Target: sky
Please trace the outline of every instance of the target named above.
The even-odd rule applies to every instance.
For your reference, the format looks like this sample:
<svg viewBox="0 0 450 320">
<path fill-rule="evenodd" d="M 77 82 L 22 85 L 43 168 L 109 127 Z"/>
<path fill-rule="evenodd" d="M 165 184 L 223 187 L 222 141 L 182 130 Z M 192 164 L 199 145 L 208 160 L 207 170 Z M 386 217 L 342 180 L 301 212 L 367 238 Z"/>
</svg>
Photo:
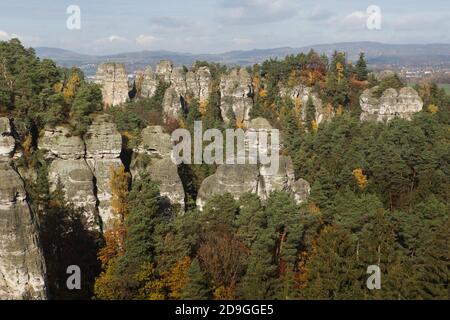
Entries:
<svg viewBox="0 0 450 320">
<path fill-rule="evenodd" d="M 88 54 L 107 54 L 145 50 L 165 50 L 196 53 L 220 53 L 233 50 L 246 50 L 258 48 L 297 47 L 318 44 L 354 41 L 373 41 L 402 44 L 409 43 L 450 43 L 450 0 L 444 0 L 250 0 L 121 0 L 0 0 L 0 41 L 18 37 L 27 46 L 38 47 L 42 46 L 62 48 Z M 79 18 L 66 10 L 73 4 L 80 9 Z M 80 22 L 80 29 L 66 27 L 68 22 Z M 374 5 L 378 11 L 368 10 Z"/>
</svg>

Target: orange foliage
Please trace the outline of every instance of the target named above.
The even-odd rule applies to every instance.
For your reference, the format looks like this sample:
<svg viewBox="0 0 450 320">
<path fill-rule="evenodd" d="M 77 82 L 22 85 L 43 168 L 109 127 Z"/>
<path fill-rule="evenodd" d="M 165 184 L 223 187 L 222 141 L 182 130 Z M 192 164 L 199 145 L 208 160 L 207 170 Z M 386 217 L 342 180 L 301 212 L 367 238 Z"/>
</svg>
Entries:
<svg viewBox="0 0 450 320">
<path fill-rule="evenodd" d="M 117 167 L 111 166 L 109 170 L 110 170 L 110 185 L 112 193 L 112 198 L 111 202 L 114 215 L 121 221 L 125 218 L 127 211 L 127 204 L 128 190 L 129 184 L 131 177 L 129 173 L 125 171 L 125 167 L 121 166 Z"/>
<path fill-rule="evenodd" d="M 164 280 L 169 290 L 168 296 L 172 299 L 181 299 L 181 292 L 187 283 L 188 279 L 187 276 L 187 272 L 191 264 L 191 257 L 185 257 L 179 261 L 173 266 L 171 270 L 163 275 Z"/>
<path fill-rule="evenodd" d="M 126 230 L 122 223 L 117 223 L 117 226 L 111 229 L 104 232 L 105 246 L 99 250 L 98 254 L 98 258 L 104 267 L 108 266 L 109 262 L 116 258 L 124 253 L 124 243 L 126 235 Z"/>
</svg>

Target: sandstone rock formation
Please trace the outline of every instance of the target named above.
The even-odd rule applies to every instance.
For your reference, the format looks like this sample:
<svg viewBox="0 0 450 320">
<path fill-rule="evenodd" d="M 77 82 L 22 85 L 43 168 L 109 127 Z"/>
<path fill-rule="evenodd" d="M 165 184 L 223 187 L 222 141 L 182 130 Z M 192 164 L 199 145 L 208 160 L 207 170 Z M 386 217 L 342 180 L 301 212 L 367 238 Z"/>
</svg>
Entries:
<svg viewBox="0 0 450 320">
<path fill-rule="evenodd" d="M 333 115 L 325 115 L 323 104 L 321 100 L 316 93 L 312 92 L 312 88 L 303 85 L 299 85 L 292 88 L 288 88 L 284 87 L 280 88 L 280 97 L 289 97 L 295 102 L 297 101 L 301 103 L 302 108 L 301 109 L 301 117 L 304 122 L 306 118 L 306 109 L 305 107 L 310 96 L 313 102 L 313 104 L 316 110 L 316 123 L 319 124 Z"/>
<path fill-rule="evenodd" d="M 187 71 L 180 67 L 174 68 L 172 62 L 168 60 L 162 60 L 157 65 L 154 73 L 151 67 L 147 67 L 143 73 L 139 75 L 138 86 L 139 98 L 151 98 L 155 93 L 160 80 L 170 85 L 166 91 L 163 100 L 163 107 L 164 117 L 166 121 L 170 118 L 178 118 L 181 109 L 186 108 L 186 101 L 194 98 L 199 100 L 199 102 L 207 101 L 209 97 L 212 78 L 208 67 L 201 67 Z"/>
<path fill-rule="evenodd" d="M 52 160 L 49 169 L 49 180 L 52 185 L 52 189 L 61 187 L 65 193 L 67 200 L 76 206 L 85 210 L 85 217 L 87 226 L 91 228 L 98 228 L 98 220 L 96 207 L 97 201 L 94 191 L 94 176 L 85 159 L 85 145 L 83 140 L 78 136 L 72 136 L 69 128 L 61 126 L 54 128 L 50 128 L 46 129 L 43 135 L 39 140 L 38 144 L 38 148 L 47 151 L 47 157 Z"/>
<path fill-rule="evenodd" d="M 101 219 L 103 230 L 106 230 L 112 226 L 113 218 L 113 214 L 111 205 L 112 193 L 110 182 L 111 170 L 123 166 L 120 156 L 122 147 L 122 138 L 111 118 L 106 115 L 97 115 L 94 119 L 85 136 L 86 150 L 86 161 L 95 177 L 97 190 L 96 194 L 98 202 L 98 211 Z"/>
<path fill-rule="evenodd" d="M 185 195 L 181 179 L 178 174 L 178 170 L 177 165 L 173 162 L 171 158 L 172 142 L 169 134 L 164 133 L 162 127 L 158 126 L 149 126 L 143 130 L 141 135 L 142 141 L 138 147 L 134 151 L 133 159 L 131 165 L 131 172 L 134 179 L 139 178 L 140 172 L 147 172 L 155 181 L 159 181 L 160 185 L 160 192 L 166 203 L 177 207 L 180 213 L 184 212 L 185 206 Z"/>
<path fill-rule="evenodd" d="M 2 183 L 0 185 L 0 300 L 9 299 L 47 299 L 46 286 L 45 263 L 39 241 L 36 222 L 33 213 L 28 204 L 23 182 L 20 176 L 11 165 L 8 157 L 14 149 L 15 142 L 11 135 L 11 128 L 7 118 L 0 118 L 0 139 L 2 151 L 0 158 L 0 175 Z"/>
<path fill-rule="evenodd" d="M 4 157 L 8 158 L 8 157 L 12 156 L 13 153 L 15 148 L 15 140 L 12 135 L 10 124 L 10 122 L 8 118 L 0 118 L 0 159 Z"/>
<path fill-rule="evenodd" d="M 95 82 L 102 86 L 102 92 L 103 100 L 105 107 L 112 106 L 116 106 L 126 102 L 129 98 L 128 77 L 125 68 L 124 64 L 118 63 L 105 63 L 100 65 L 97 71 Z"/>
<path fill-rule="evenodd" d="M 296 201 L 300 203 L 306 200 L 310 192 L 310 186 L 308 182 L 302 179 L 295 180 L 293 166 L 290 157 L 279 155 L 279 167 L 276 173 L 270 172 L 268 165 L 256 164 L 250 164 L 220 165 L 217 169 L 216 173 L 206 178 L 202 183 L 197 196 L 197 205 L 201 210 L 208 198 L 215 194 L 231 193 L 237 200 L 243 193 L 250 192 L 255 193 L 263 200 L 267 199 L 270 193 L 277 190 L 291 192 L 294 196 Z M 248 130 L 258 132 L 264 131 L 270 134 L 272 128 L 266 119 L 262 118 L 257 118 L 250 121 L 248 126 Z M 258 148 L 258 146 L 252 145 L 246 142 L 247 153 L 252 148 Z"/>
<path fill-rule="evenodd" d="M 140 91 L 139 96 L 142 98 L 148 98 L 153 97 L 155 93 L 159 82 L 157 76 L 153 71 L 151 67 L 147 67 L 144 72 L 139 76 L 142 77 L 138 80 L 139 84 Z"/>
<path fill-rule="evenodd" d="M 254 91 L 252 83 L 252 78 L 246 69 L 235 69 L 230 70 L 230 73 L 222 76 L 220 84 L 221 102 L 221 115 L 225 122 L 230 121 L 228 115 L 231 108 L 237 121 L 243 123 L 246 127 L 250 119 L 249 114 L 253 106 L 253 99 Z"/>
<path fill-rule="evenodd" d="M 156 66 L 156 74 L 159 78 L 161 80 L 167 83 L 171 83 L 171 76 L 173 69 L 173 63 L 169 60 L 161 60 Z"/>
<path fill-rule="evenodd" d="M 120 157 L 122 149 L 122 138 L 110 116 L 105 114 L 100 114 L 95 116 L 83 139 L 81 137 L 72 135 L 69 127 L 59 126 L 52 128 L 47 128 L 39 139 L 38 148 L 46 151 L 47 158 L 51 160 L 49 171 L 49 180 L 52 184 L 52 188 L 63 187 L 67 200 L 76 206 L 84 209 L 87 227 L 97 229 L 101 226 L 103 230 L 108 230 L 112 221 L 112 212 L 111 203 L 112 193 L 109 180 L 112 168 L 123 167 Z"/>
<path fill-rule="evenodd" d="M 392 88 L 385 90 L 380 98 L 377 98 L 374 94 L 379 87 L 373 87 L 375 88 L 368 89 L 363 92 L 360 97 L 360 105 L 362 110 L 361 117 L 361 121 L 389 121 L 397 117 L 410 120 L 413 114 L 421 111 L 423 107 L 423 102 L 416 91 L 413 88 L 407 87 L 402 88 L 398 91 Z"/>
</svg>

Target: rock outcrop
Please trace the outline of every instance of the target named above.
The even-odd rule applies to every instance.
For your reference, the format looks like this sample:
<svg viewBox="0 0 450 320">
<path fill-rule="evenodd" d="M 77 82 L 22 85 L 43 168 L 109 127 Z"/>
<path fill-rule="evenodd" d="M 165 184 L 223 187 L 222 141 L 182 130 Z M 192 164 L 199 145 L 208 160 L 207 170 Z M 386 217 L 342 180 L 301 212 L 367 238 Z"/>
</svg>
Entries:
<svg viewBox="0 0 450 320">
<path fill-rule="evenodd" d="M 380 98 L 375 97 L 375 93 L 379 87 L 374 87 L 366 90 L 360 95 L 360 105 L 362 110 L 361 117 L 361 121 L 377 121 L 381 122 L 385 121 L 389 121 L 397 117 L 410 120 L 413 114 L 421 111 L 423 107 L 423 102 L 416 91 L 413 88 L 407 87 L 402 88 L 398 91 L 392 88 L 385 90 Z"/>
<path fill-rule="evenodd" d="M 147 67 L 143 73 L 138 76 L 139 96 L 142 98 L 148 98 L 152 97 L 156 93 L 157 87 L 159 82 L 157 76 L 153 71 L 151 67 Z"/>
<path fill-rule="evenodd" d="M 249 114 L 253 106 L 253 99 L 254 91 L 251 77 L 246 69 L 238 69 L 236 68 L 231 70 L 228 74 L 223 75 L 220 82 L 221 104 L 221 115 L 225 122 L 229 122 L 229 115 L 228 117 L 231 108 L 237 121 L 247 126 L 249 122 L 250 118 Z"/>
<path fill-rule="evenodd" d="M 157 65 L 154 73 L 151 67 L 147 67 L 144 72 L 140 75 L 139 85 L 139 98 L 150 98 L 155 94 L 158 84 L 162 81 L 168 84 L 169 86 L 165 93 L 163 100 L 163 107 L 164 117 L 166 121 L 171 118 L 178 118 L 180 111 L 187 107 L 187 101 L 194 98 L 201 102 L 208 101 L 212 79 L 210 71 L 207 67 L 201 67 L 190 70 L 186 70 L 180 67 L 174 68 L 172 62 L 168 60 L 162 60 Z"/>
<path fill-rule="evenodd" d="M 160 192 L 167 205 L 175 206 L 179 213 L 184 212 L 185 206 L 185 197 L 184 190 L 181 179 L 178 174 L 178 166 L 172 161 L 171 156 L 172 144 L 170 134 L 164 133 L 161 126 L 149 126 L 143 130 L 141 135 L 142 141 L 138 147 L 134 151 L 133 159 L 131 165 L 131 172 L 134 179 L 138 179 L 141 172 L 147 172 L 155 181 L 159 181 L 160 185 Z"/>
<path fill-rule="evenodd" d="M 32 211 L 27 201 L 27 196 L 22 179 L 10 163 L 11 153 L 15 146 L 15 142 L 11 135 L 11 128 L 7 118 L 0 118 L 0 143 L 2 149 L 0 159 L 0 175 L 2 183 L 0 183 L 0 300 L 9 299 L 47 299 L 46 286 L 45 263 L 39 240 L 36 221 Z"/>
<path fill-rule="evenodd" d="M 103 230 L 107 230 L 112 226 L 113 220 L 113 214 L 111 205 L 112 193 L 110 182 L 111 171 L 123 166 L 122 162 L 120 158 L 122 146 L 122 138 L 111 118 L 106 115 L 97 115 L 94 119 L 85 136 L 86 152 L 86 160 L 96 180 L 96 194 L 98 202 L 98 210 L 101 220 Z"/>
<path fill-rule="evenodd" d="M 322 121 L 327 120 L 334 115 L 325 113 L 322 101 L 316 93 L 312 92 L 312 88 L 303 85 L 299 85 L 292 88 L 288 88 L 284 87 L 280 88 L 280 97 L 289 97 L 296 103 L 301 103 L 301 113 L 302 121 L 305 121 L 306 117 L 306 109 L 305 107 L 310 96 L 316 111 L 315 119 L 317 124 L 320 124 Z"/>
<path fill-rule="evenodd" d="M 11 127 L 10 126 L 10 122 L 8 118 L 0 118 L 0 159 L 3 158 L 7 158 L 13 155 L 15 147 L 15 140 L 13 136 L 12 135 Z"/>
<path fill-rule="evenodd" d="M 90 228 L 107 230 L 110 226 L 112 215 L 111 201 L 112 193 L 109 180 L 112 168 L 124 167 L 120 158 L 122 147 L 122 138 L 110 116 L 105 114 L 100 114 L 95 116 L 83 139 L 79 136 L 72 135 L 69 127 L 59 126 L 52 128 L 47 128 L 39 139 L 38 148 L 46 151 L 46 156 L 51 162 L 49 168 L 49 180 L 52 184 L 53 189 L 62 187 L 68 201 L 72 203 L 77 207 L 84 209 L 86 225 Z"/>
<path fill-rule="evenodd" d="M 99 66 L 97 72 L 95 79 L 95 83 L 99 84 L 102 88 L 103 101 L 106 108 L 110 106 L 116 106 L 125 103 L 129 98 L 128 76 L 126 72 L 124 64 L 118 63 L 104 63 Z"/>
<path fill-rule="evenodd" d="M 39 139 L 38 148 L 47 151 L 47 158 L 51 160 L 49 168 L 49 180 L 51 183 L 51 190 L 58 188 L 62 188 L 68 201 L 74 204 L 76 207 L 84 209 L 85 222 L 88 227 L 94 229 L 98 229 L 97 199 L 95 193 L 94 176 L 86 161 L 86 149 L 85 144 L 81 137 L 72 135 L 69 128 L 62 126 L 58 126 L 54 128 L 49 128 L 45 130 L 43 136 Z"/>
<path fill-rule="evenodd" d="M 263 200 L 267 199 L 271 192 L 276 191 L 286 191 L 292 193 L 298 203 L 305 201 L 309 195 L 310 191 L 310 186 L 308 182 L 302 179 L 296 180 L 292 163 L 290 157 L 279 155 L 279 167 L 276 173 L 270 172 L 268 165 L 256 164 L 248 164 L 220 165 L 217 169 L 216 173 L 206 178 L 202 183 L 197 196 L 197 205 L 201 210 L 208 198 L 215 194 L 231 193 L 237 200 L 243 193 L 249 192 L 257 194 Z M 257 118 L 250 121 L 248 126 L 248 130 L 258 132 L 264 131 L 270 135 L 272 128 L 266 119 L 262 118 Z M 247 153 L 252 148 L 258 148 L 258 146 L 253 146 L 246 142 Z"/>
</svg>

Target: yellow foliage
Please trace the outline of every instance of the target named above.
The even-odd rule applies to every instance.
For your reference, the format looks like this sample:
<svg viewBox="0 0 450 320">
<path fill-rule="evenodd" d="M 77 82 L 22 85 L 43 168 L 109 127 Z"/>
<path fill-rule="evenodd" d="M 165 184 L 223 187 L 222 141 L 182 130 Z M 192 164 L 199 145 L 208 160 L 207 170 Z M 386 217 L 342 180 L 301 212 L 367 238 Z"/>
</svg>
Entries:
<svg viewBox="0 0 450 320">
<path fill-rule="evenodd" d="M 259 92 L 259 97 L 262 98 L 266 98 L 268 93 L 267 94 L 267 90 L 263 89 L 262 88 Z"/>
<path fill-rule="evenodd" d="M 105 300 L 112 300 L 117 299 L 117 292 L 120 287 L 120 283 L 115 276 L 117 267 L 116 261 L 111 261 L 105 271 L 102 272 L 98 278 L 96 278 L 94 286 L 94 295 L 96 299 Z"/>
<path fill-rule="evenodd" d="M 67 104 L 72 102 L 75 95 L 77 89 L 81 82 L 80 78 L 77 74 L 73 74 L 69 79 L 66 86 L 63 91 L 64 100 Z"/>
<path fill-rule="evenodd" d="M 31 154 L 32 143 L 33 141 L 31 133 L 28 133 L 25 137 L 23 144 L 22 142 L 22 147 L 25 155 L 28 156 Z"/>
<path fill-rule="evenodd" d="M 337 109 L 336 110 L 336 116 L 341 116 L 343 114 L 344 110 L 342 106 L 343 105 L 339 105 Z"/>
<path fill-rule="evenodd" d="M 59 83 L 54 84 L 53 89 L 55 93 L 59 93 L 62 92 L 63 88 L 63 84 L 61 82 L 57 82 Z"/>
<path fill-rule="evenodd" d="M 206 100 L 202 101 L 201 101 L 199 105 L 199 112 L 203 117 L 206 114 L 208 106 L 208 101 Z"/>
<path fill-rule="evenodd" d="M 431 105 L 428 105 L 427 110 L 429 113 L 434 114 L 438 112 L 439 111 L 439 107 L 433 104 L 429 104 Z"/>
<path fill-rule="evenodd" d="M 165 300 L 166 297 L 164 292 L 165 290 L 165 284 L 163 280 L 159 278 L 156 271 L 154 267 L 151 263 L 144 263 L 142 267 L 140 272 L 138 272 L 135 278 L 141 285 L 141 287 L 138 298 L 144 300 Z"/>
<path fill-rule="evenodd" d="M 169 272 L 163 275 L 166 285 L 169 290 L 169 298 L 174 299 L 181 299 L 181 292 L 187 283 L 188 278 L 187 277 L 187 272 L 191 264 L 191 260 L 189 257 L 185 257 L 176 263 Z"/>
<path fill-rule="evenodd" d="M 127 212 L 127 204 L 128 190 L 130 179 L 130 173 L 126 172 L 124 166 L 115 167 L 111 165 L 110 169 L 110 185 L 112 193 L 112 198 L 111 202 L 113 212 L 122 222 Z"/>
<path fill-rule="evenodd" d="M 229 287 L 221 286 L 217 288 L 216 288 L 213 293 L 213 299 L 216 300 L 234 300 L 235 298 L 235 290 L 234 286 Z"/>
<path fill-rule="evenodd" d="M 366 174 L 365 176 L 362 169 L 358 168 L 354 170 L 353 171 L 353 175 L 357 183 L 360 190 L 362 191 L 366 189 L 368 182 Z"/>
<path fill-rule="evenodd" d="M 317 124 L 316 120 L 312 120 L 311 126 L 312 130 L 313 133 L 314 131 L 314 133 L 318 131 L 318 122 Z"/>
</svg>

